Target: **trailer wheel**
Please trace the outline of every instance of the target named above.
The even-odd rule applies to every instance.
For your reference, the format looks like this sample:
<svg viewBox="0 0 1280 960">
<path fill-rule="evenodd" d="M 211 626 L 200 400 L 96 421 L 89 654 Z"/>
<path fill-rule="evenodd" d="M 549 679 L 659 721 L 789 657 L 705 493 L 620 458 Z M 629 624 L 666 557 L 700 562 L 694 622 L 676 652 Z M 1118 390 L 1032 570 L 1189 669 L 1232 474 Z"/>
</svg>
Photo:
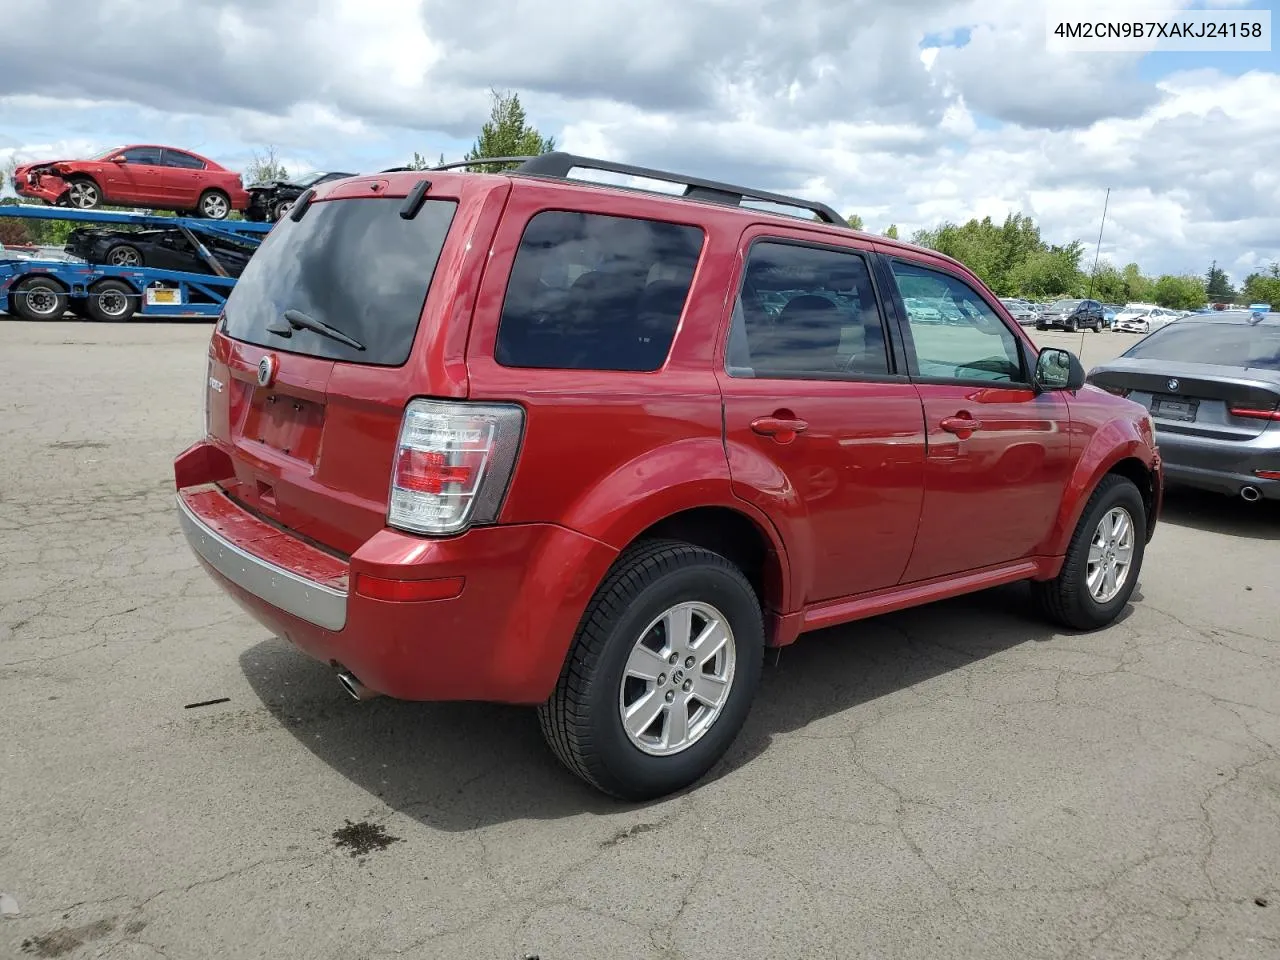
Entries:
<svg viewBox="0 0 1280 960">
<path fill-rule="evenodd" d="M 198 207 L 200 216 L 208 219 L 219 220 L 225 219 L 231 213 L 231 206 L 230 199 L 227 194 L 220 190 L 209 190 L 200 196 Z"/>
<path fill-rule="evenodd" d="M 90 319 L 100 322 L 124 322 L 130 319 L 136 311 L 137 292 L 122 280 L 104 279 L 92 287 L 86 300 L 86 311 Z"/>
<path fill-rule="evenodd" d="M 87 177 L 75 177 L 70 180 L 66 196 L 67 204 L 71 207 L 78 209 L 93 209 L 99 206 L 102 199 L 101 190 L 93 180 Z"/>
<path fill-rule="evenodd" d="M 60 319 L 67 311 L 68 299 L 66 288 L 59 282 L 49 277 L 38 276 L 26 279 L 15 285 L 10 295 L 10 300 L 13 310 L 20 318 L 30 321 L 43 321 Z"/>
</svg>

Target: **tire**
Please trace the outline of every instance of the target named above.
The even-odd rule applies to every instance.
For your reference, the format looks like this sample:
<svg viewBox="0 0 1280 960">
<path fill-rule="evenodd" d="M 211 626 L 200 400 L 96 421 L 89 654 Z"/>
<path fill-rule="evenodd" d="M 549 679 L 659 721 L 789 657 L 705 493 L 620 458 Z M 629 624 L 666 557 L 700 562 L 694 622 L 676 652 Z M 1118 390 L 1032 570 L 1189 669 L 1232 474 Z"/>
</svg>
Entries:
<svg viewBox="0 0 1280 960">
<path fill-rule="evenodd" d="M 22 319 L 29 321 L 45 321 L 62 319 L 68 308 L 68 295 L 65 287 L 57 281 L 47 277 L 38 276 L 26 279 L 15 285 L 9 297 L 13 312 Z"/>
<path fill-rule="evenodd" d="M 278 201 L 272 205 L 270 218 L 272 222 L 278 222 L 288 215 L 295 202 L 293 199 Z"/>
<path fill-rule="evenodd" d="M 1077 322 L 1073 319 L 1068 321 L 1065 326 L 1066 332 L 1070 332 L 1072 333 L 1077 332 L 1078 326 Z"/>
<path fill-rule="evenodd" d="M 126 322 L 137 312 L 138 293 L 127 284 L 119 280 L 105 279 L 96 284 L 90 289 L 85 308 L 89 319 L 98 322 Z"/>
<path fill-rule="evenodd" d="M 1139 578 L 1145 551 L 1147 527 L 1144 501 L 1133 481 L 1115 474 L 1107 474 L 1092 493 L 1073 534 L 1060 574 L 1051 581 L 1032 581 L 1033 595 L 1042 612 L 1052 621 L 1067 628 L 1085 631 L 1099 629 L 1112 623 L 1128 602 Z M 1104 518 L 1114 517 L 1116 511 L 1124 512 L 1128 521 L 1130 541 L 1130 561 L 1115 596 L 1095 596 L 1088 581 L 1090 554 Z"/>
<path fill-rule="evenodd" d="M 665 540 L 644 542 L 624 552 L 588 604 L 553 693 L 538 711 L 542 733 L 553 752 L 571 772 L 606 794 L 628 801 L 644 801 L 667 795 L 698 781 L 721 759 L 745 721 L 760 678 L 764 649 L 764 628 L 760 602 L 744 574 L 723 556 L 682 542 Z M 660 640 L 665 650 L 658 654 L 652 647 L 663 635 L 656 626 L 666 612 L 697 608 L 689 621 L 695 633 L 717 613 L 731 634 L 718 661 L 708 660 L 728 687 L 709 682 L 700 685 L 704 691 L 724 690 L 717 713 L 690 691 L 697 676 L 707 676 L 690 655 L 672 665 L 670 658 L 689 654 L 670 652 L 671 641 Z M 622 711 L 643 701 L 655 703 L 659 712 L 652 723 L 661 725 L 663 736 L 626 730 Z M 674 694 L 687 722 L 691 705 L 696 707 L 687 745 L 673 749 L 666 742 L 675 708 L 664 706 Z M 657 674 L 646 681 L 628 673 L 629 661 Z"/>
<path fill-rule="evenodd" d="M 113 246 L 108 249 L 104 257 L 104 261 L 107 265 L 127 267 L 140 267 L 146 265 L 141 251 L 131 244 L 122 243 Z"/>
<path fill-rule="evenodd" d="M 66 205 L 74 209 L 90 210 L 100 206 L 103 199 L 101 190 L 95 181 L 87 177 L 71 177 L 68 182 L 68 189 L 64 197 Z"/>
<path fill-rule="evenodd" d="M 214 189 L 205 191 L 201 196 L 198 203 L 198 214 L 201 218 L 216 220 L 225 220 L 231 212 L 231 205 L 229 196 L 223 191 Z"/>
</svg>

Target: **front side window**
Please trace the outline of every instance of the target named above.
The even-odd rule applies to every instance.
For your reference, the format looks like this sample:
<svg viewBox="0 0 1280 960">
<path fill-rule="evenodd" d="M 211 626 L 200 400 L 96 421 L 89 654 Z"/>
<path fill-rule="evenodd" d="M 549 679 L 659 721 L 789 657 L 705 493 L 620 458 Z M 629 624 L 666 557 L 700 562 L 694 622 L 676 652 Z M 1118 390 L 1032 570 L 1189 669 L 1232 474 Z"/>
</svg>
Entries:
<svg viewBox="0 0 1280 960">
<path fill-rule="evenodd" d="M 1022 358 L 1017 339 L 976 291 L 966 283 L 946 273 L 894 259 L 892 270 L 905 306 L 920 376 L 927 378 L 1024 382 Z"/>
<path fill-rule="evenodd" d="M 125 151 L 123 155 L 126 163 L 133 164 L 157 166 L 161 165 L 161 149 L 156 147 L 138 147 Z"/>
<path fill-rule="evenodd" d="M 824 379 L 844 379 L 861 376 L 884 376 L 890 372 L 881 315 L 865 258 L 861 254 L 764 240 L 751 246 L 733 315 L 726 369 L 734 377 Z"/>
<path fill-rule="evenodd" d="M 544 211 L 534 216 L 527 225 L 512 268 L 500 318 L 495 358 L 504 367 L 606 370 L 642 372 L 655 371 L 665 363 L 685 305 L 703 243 L 703 232 L 695 227 L 643 219 L 564 211 Z"/>
</svg>

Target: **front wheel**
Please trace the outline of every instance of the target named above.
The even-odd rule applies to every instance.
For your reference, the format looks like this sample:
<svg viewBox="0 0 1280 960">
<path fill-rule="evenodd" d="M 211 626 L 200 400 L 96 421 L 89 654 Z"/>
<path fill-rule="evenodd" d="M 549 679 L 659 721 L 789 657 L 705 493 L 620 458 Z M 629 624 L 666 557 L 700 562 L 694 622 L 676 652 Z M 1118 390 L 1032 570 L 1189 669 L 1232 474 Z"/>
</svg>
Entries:
<svg viewBox="0 0 1280 960">
<path fill-rule="evenodd" d="M 15 285 L 10 294 L 10 302 L 14 313 L 22 319 L 29 321 L 59 320 L 66 312 L 68 307 L 68 297 L 66 288 L 51 278 L 38 276 L 26 279 Z"/>
<path fill-rule="evenodd" d="M 710 551 L 677 541 L 652 541 L 628 550 L 617 562 L 587 608 L 551 698 L 538 709 L 541 728 L 551 749 L 568 769 L 599 790 L 624 800 L 639 801 L 665 796 L 698 781 L 721 759 L 746 719 L 760 677 L 765 643 L 761 605 L 749 581 L 728 559 Z"/>
<path fill-rule="evenodd" d="M 1111 474 L 1104 477 L 1092 494 L 1075 530 L 1059 575 L 1051 581 L 1032 581 L 1033 595 L 1043 612 L 1057 624 L 1076 630 L 1094 630 L 1111 624 L 1127 603 L 1136 586 L 1144 556 L 1147 527 L 1145 507 L 1141 494 L 1132 481 L 1122 476 Z"/>
</svg>

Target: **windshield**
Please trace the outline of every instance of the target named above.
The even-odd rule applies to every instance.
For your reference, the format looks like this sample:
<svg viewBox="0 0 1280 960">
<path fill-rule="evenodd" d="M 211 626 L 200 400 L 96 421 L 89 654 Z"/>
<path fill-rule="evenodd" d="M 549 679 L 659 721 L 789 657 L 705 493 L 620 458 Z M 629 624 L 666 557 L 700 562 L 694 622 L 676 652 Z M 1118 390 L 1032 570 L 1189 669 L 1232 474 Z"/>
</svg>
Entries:
<svg viewBox="0 0 1280 960">
<path fill-rule="evenodd" d="M 293 183 L 299 186 L 306 187 L 310 186 L 318 181 L 321 177 L 325 175 L 323 171 L 316 171 L 301 177 L 294 179 Z"/>
<path fill-rule="evenodd" d="M 1062 310 L 1062 311 L 1075 309 L 1081 302 L 1080 300 L 1060 300 L 1055 302 L 1051 305 L 1050 309 L 1056 311 Z"/>
<path fill-rule="evenodd" d="M 428 200 L 411 220 L 399 216 L 404 199 L 381 197 L 315 202 L 297 223 L 287 217 L 277 223 L 251 258 L 227 301 L 225 333 L 232 338 L 278 350 L 365 364 L 398 366 L 407 360 L 438 260 L 457 206 L 455 201 Z M 310 329 L 297 329 L 287 338 L 269 332 L 268 326 L 277 326 L 286 311 L 296 311 L 367 346 L 364 352 Z"/>
<path fill-rule="evenodd" d="M 1203 363 L 1271 370 L 1280 370 L 1280 327 L 1229 323 L 1193 322 L 1171 324 L 1163 327 L 1134 346 L 1123 355 L 1132 359 L 1155 360 L 1179 363 Z"/>
<path fill-rule="evenodd" d="M 125 147 L 121 146 L 117 146 L 94 156 L 90 159 L 97 160 L 105 160 L 123 151 Z"/>
</svg>

